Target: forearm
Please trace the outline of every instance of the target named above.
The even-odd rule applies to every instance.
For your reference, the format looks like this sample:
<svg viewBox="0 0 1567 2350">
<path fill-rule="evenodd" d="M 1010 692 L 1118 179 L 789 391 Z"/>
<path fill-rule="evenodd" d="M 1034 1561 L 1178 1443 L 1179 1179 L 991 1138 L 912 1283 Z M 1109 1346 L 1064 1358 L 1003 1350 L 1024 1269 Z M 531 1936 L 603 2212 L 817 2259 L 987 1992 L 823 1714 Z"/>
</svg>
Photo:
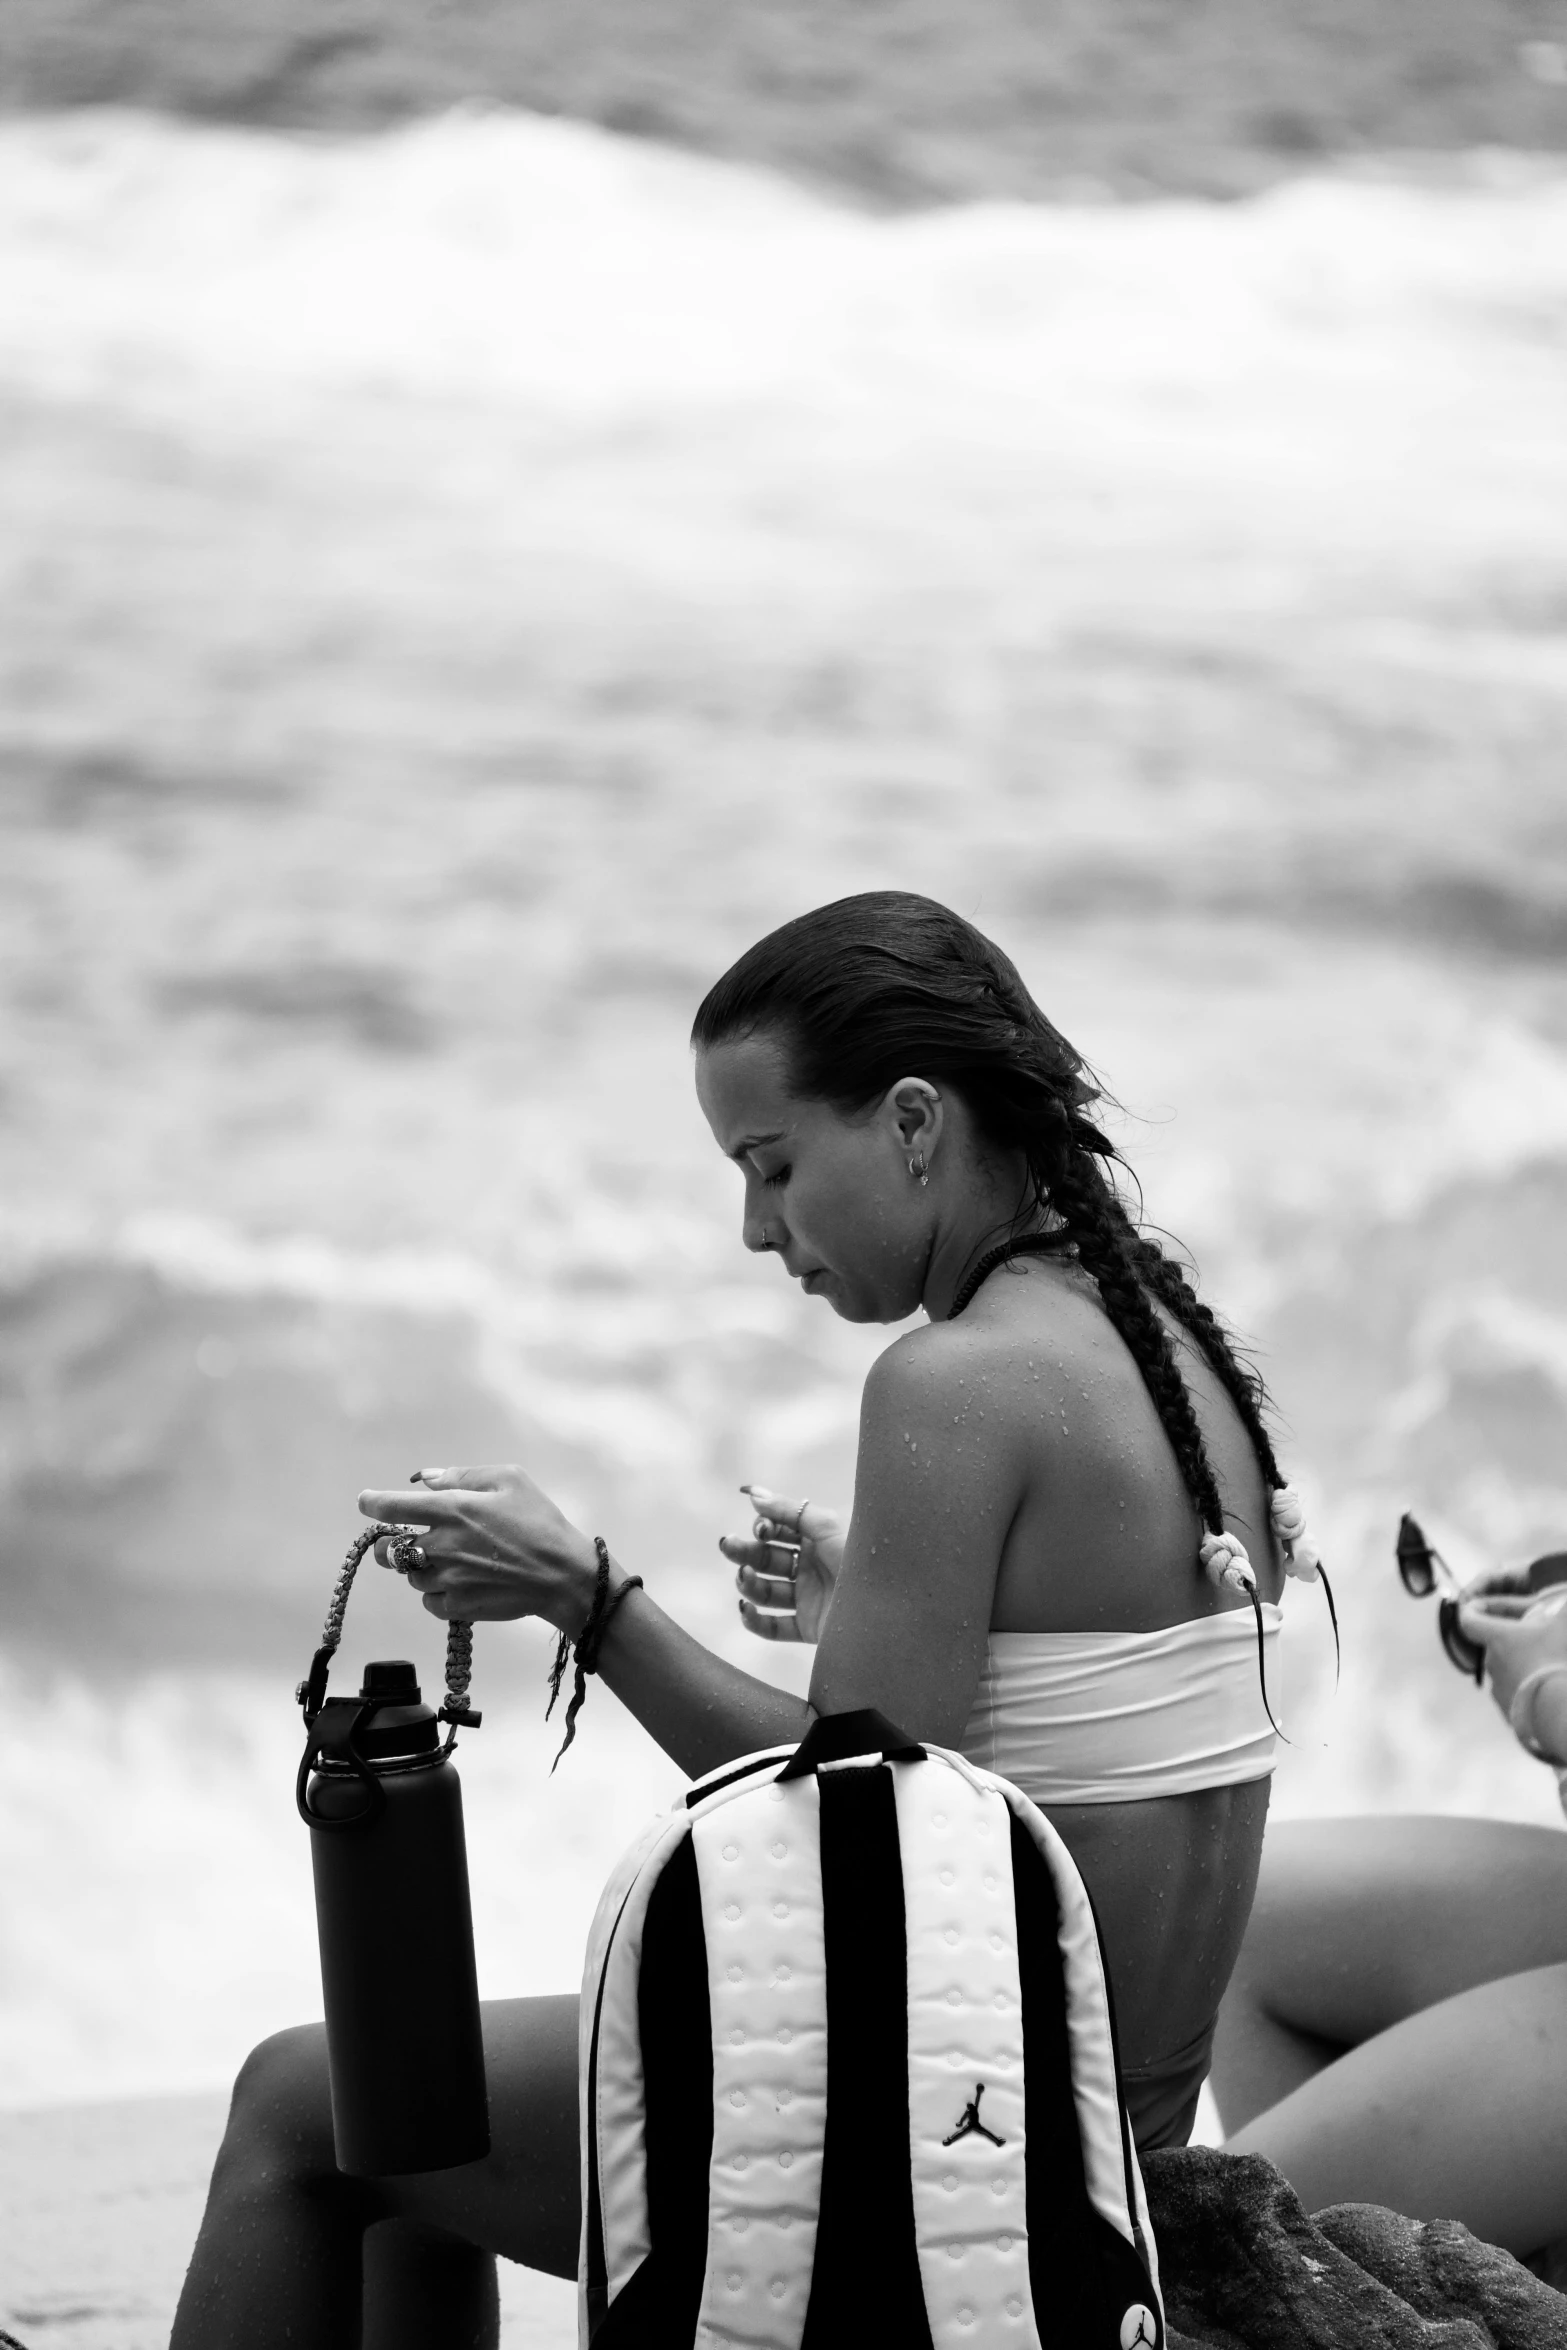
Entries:
<svg viewBox="0 0 1567 2350">
<path fill-rule="evenodd" d="M 598 1669 L 603 1679 L 666 1753 L 690 1776 L 699 1776 L 740 1755 L 771 1746 L 798 1743 L 815 1718 L 806 1702 L 723 1661 L 670 1619 L 644 1590 L 633 1591 L 617 1606 L 599 1651 Z"/>
</svg>

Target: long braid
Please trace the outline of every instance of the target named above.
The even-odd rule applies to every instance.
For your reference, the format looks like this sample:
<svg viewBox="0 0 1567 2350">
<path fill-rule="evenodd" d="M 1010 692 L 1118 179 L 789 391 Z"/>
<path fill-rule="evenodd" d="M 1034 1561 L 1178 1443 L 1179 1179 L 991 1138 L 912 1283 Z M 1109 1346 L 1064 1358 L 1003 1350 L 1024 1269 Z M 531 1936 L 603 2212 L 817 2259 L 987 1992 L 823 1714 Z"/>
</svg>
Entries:
<svg viewBox="0 0 1567 2350">
<path fill-rule="evenodd" d="M 1152 1302 L 1129 1218 L 1086 1151 L 1068 1146 L 1050 1186 L 1050 1197 L 1077 1249 L 1079 1260 L 1095 1281 L 1109 1317 L 1135 1361 L 1175 1455 L 1185 1485 L 1209 1533 L 1224 1531 L 1223 1499 L 1173 1344 Z"/>
<path fill-rule="evenodd" d="M 1055 1141 L 1053 1182 L 1034 1164 L 1035 1197 L 1048 1197 L 1077 1248 L 1079 1261 L 1095 1280 L 1108 1315 L 1129 1350 L 1150 1393 L 1190 1495 L 1209 1534 L 1225 1534 L 1222 1498 L 1174 1347 L 1152 1301 L 1157 1295 L 1181 1326 L 1190 1330 L 1238 1407 L 1268 1482 L 1276 1488 L 1283 1484 L 1260 1412 L 1257 1380 L 1234 1357 L 1218 1319 L 1202 1306 L 1181 1272 L 1154 1243 L 1141 1237 L 1096 1161 L 1110 1155 L 1102 1134 L 1054 1098 L 1046 1126 Z M 1243 1585 L 1255 1621 L 1260 1692 L 1271 1726 L 1283 1738 L 1267 1689 L 1265 1625 L 1255 1575 L 1248 1569 Z M 1337 1612 L 1324 1579 L 1337 1650 Z"/>
<path fill-rule="evenodd" d="M 1156 1241 L 1134 1233 L 1136 1258 L 1142 1279 L 1182 1326 L 1195 1338 L 1204 1356 L 1225 1389 L 1244 1424 L 1267 1482 L 1272 1489 L 1281 1490 L 1287 1482 L 1277 1460 L 1263 1413 L 1264 1394 L 1259 1377 L 1237 1358 L 1220 1320 L 1198 1296 L 1178 1262 L 1167 1257 Z"/>
</svg>

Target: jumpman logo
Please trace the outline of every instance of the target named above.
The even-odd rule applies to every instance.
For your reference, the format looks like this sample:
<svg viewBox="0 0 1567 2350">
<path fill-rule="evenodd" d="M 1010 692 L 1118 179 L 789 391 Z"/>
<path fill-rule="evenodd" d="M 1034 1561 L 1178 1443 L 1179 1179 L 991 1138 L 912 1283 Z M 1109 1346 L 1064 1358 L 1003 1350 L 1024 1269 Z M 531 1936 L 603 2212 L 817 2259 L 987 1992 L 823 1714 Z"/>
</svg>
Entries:
<svg viewBox="0 0 1567 2350">
<path fill-rule="evenodd" d="M 977 2082 L 974 2098 L 966 2104 L 958 2126 L 942 2142 L 943 2146 L 949 2146 L 966 2136 L 976 2134 L 984 2137 L 999 2148 L 1005 2144 L 1005 2140 L 989 2129 L 980 2119 L 979 2106 L 985 2087 L 984 2082 Z"/>
<path fill-rule="evenodd" d="M 1132 2304 L 1124 2314 L 1119 2332 L 1121 2350 L 1157 2350 L 1158 2335 L 1156 2321 L 1152 2311 L 1143 2304 Z"/>
</svg>

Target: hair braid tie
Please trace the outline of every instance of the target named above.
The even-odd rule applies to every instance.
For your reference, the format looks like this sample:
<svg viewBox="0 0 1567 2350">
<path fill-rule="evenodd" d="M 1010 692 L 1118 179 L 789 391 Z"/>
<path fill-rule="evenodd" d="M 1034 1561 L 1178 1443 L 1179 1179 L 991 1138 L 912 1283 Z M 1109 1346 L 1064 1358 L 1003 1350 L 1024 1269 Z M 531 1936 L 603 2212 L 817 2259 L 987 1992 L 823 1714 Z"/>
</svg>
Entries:
<svg viewBox="0 0 1567 2350">
<path fill-rule="evenodd" d="M 1236 1535 L 1227 1531 L 1209 1533 L 1202 1539 L 1199 1550 L 1200 1563 L 1208 1579 L 1217 1588 L 1226 1588 L 1249 1593 L 1257 1590 L 1256 1577 L 1245 1546 Z"/>
<path fill-rule="evenodd" d="M 1244 1593 L 1252 1607 L 1257 1633 L 1260 1690 L 1265 1710 L 1275 1734 L 1286 1743 L 1292 1743 L 1277 1722 L 1266 1687 L 1265 1646 L 1265 1628 L 1256 1576 L 1244 1544 L 1231 1532 L 1221 1531 L 1207 1534 L 1200 1545 L 1199 1556 L 1204 1572 L 1216 1588 L 1226 1588 Z"/>
<path fill-rule="evenodd" d="M 1321 1565 L 1320 1558 L 1307 1532 L 1304 1505 L 1297 1489 L 1281 1483 L 1272 1493 L 1269 1506 L 1273 1530 L 1282 1551 L 1286 1573 L 1305 1582 L 1318 1580 Z"/>
<path fill-rule="evenodd" d="M 1335 1694 L 1338 1689 L 1341 1671 L 1341 1641 L 1333 1591 L 1323 1563 L 1307 1531 L 1304 1504 L 1296 1488 L 1280 1481 L 1270 1496 L 1270 1515 L 1273 1531 L 1281 1551 L 1286 1575 L 1309 1583 L 1320 1581 L 1328 1608 L 1335 1644 Z"/>
</svg>

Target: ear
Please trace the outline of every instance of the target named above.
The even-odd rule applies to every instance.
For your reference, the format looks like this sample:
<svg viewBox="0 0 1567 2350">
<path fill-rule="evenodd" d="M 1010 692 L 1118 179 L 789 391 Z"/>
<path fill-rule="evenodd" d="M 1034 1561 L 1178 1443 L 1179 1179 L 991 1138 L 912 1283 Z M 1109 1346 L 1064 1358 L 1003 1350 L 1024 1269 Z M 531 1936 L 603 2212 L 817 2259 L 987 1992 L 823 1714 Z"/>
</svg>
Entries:
<svg viewBox="0 0 1567 2350">
<path fill-rule="evenodd" d="M 940 1092 L 934 1084 L 922 1078 L 910 1077 L 898 1081 L 884 1098 L 884 1114 L 896 1132 L 900 1149 L 908 1156 L 921 1151 L 927 1162 L 931 1161 L 945 1125 L 945 1108 Z"/>
</svg>

